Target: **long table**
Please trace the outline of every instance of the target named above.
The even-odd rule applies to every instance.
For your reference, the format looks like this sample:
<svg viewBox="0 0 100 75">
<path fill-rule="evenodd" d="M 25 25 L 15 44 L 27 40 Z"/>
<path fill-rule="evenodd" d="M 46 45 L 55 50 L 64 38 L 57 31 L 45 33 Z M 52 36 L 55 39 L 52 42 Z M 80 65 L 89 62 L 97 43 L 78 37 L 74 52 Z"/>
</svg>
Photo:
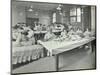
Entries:
<svg viewBox="0 0 100 75">
<path fill-rule="evenodd" d="M 83 38 L 80 40 L 70 41 L 72 40 L 68 41 L 63 41 L 61 42 L 52 40 L 52 41 L 43 42 L 39 41 L 39 43 L 45 47 L 48 51 L 50 54 L 50 56 L 55 55 L 56 67 L 56 71 L 59 71 L 59 55 L 64 52 L 67 51 L 68 51 L 81 46 L 87 44 L 89 44 L 90 49 L 91 47 L 90 52 L 92 52 L 92 48 L 91 43 L 94 39 L 95 41 L 95 37 L 91 37 L 89 38 Z"/>
</svg>

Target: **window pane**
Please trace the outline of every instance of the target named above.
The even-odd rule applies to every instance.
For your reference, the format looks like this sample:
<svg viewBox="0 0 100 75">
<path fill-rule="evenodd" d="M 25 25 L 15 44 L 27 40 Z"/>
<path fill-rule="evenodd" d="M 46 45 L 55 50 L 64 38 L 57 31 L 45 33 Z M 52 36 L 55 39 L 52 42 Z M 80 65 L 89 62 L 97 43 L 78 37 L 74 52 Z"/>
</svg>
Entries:
<svg viewBox="0 0 100 75">
<path fill-rule="evenodd" d="M 81 22 L 81 16 L 77 16 L 77 22 Z"/>
<path fill-rule="evenodd" d="M 53 13 L 53 18 L 52 22 L 55 23 L 56 21 L 56 13 Z"/>
<path fill-rule="evenodd" d="M 81 8 L 77 8 L 77 22 L 81 22 Z"/>
<path fill-rule="evenodd" d="M 71 23 L 76 22 L 76 17 L 71 17 L 70 20 Z"/>
<path fill-rule="evenodd" d="M 81 8 L 77 8 L 77 16 L 80 16 L 81 14 Z"/>
<path fill-rule="evenodd" d="M 76 16 L 76 8 L 72 8 L 70 11 L 70 16 Z"/>
</svg>

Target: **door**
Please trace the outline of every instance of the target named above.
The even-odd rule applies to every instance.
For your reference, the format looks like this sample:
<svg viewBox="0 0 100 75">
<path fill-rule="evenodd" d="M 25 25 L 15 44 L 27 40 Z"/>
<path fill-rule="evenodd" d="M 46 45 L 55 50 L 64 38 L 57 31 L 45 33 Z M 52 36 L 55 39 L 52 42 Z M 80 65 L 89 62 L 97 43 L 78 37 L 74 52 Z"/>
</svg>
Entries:
<svg viewBox="0 0 100 75">
<path fill-rule="evenodd" d="M 37 23 L 39 22 L 39 18 L 26 18 L 26 22 L 27 26 L 29 26 L 33 28 L 34 28 L 34 22 L 38 22 Z"/>
</svg>

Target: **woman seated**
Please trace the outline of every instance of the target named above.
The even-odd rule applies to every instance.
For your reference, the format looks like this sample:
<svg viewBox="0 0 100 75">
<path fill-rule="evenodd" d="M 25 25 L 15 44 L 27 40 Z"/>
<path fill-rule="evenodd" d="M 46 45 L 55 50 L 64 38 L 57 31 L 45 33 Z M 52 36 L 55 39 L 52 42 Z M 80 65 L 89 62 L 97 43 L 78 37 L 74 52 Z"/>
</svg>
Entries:
<svg viewBox="0 0 100 75">
<path fill-rule="evenodd" d="M 65 25 L 59 24 L 59 29 L 60 27 L 61 31 L 63 31 L 65 27 L 63 26 Z"/>
<path fill-rule="evenodd" d="M 80 40 L 82 38 L 78 35 L 77 34 L 72 28 L 68 33 L 68 36 L 71 38 L 69 39 L 73 41 L 76 40 Z"/>
<path fill-rule="evenodd" d="M 30 28 L 28 32 L 28 35 L 27 36 L 30 42 L 31 40 L 32 44 L 36 44 L 35 43 L 34 33 L 32 29 Z"/>
<path fill-rule="evenodd" d="M 74 30 L 74 29 L 71 28 L 68 33 L 68 35 L 72 35 L 76 34 Z"/>
<path fill-rule="evenodd" d="M 32 36 L 33 34 L 32 33 L 30 34 L 27 32 L 23 30 L 25 29 L 19 29 L 18 32 L 17 38 L 15 42 L 13 43 L 15 47 L 16 46 L 26 46 L 30 45 L 35 44 L 35 41 L 33 37 Z M 32 32 L 32 31 L 31 30 L 31 32 Z"/>
<path fill-rule="evenodd" d="M 42 24 L 36 24 L 34 28 L 35 31 L 41 31 L 42 29 Z"/>
<path fill-rule="evenodd" d="M 20 28 L 21 29 L 18 25 L 17 23 L 16 25 L 12 27 L 12 41 L 16 41 Z"/>
<path fill-rule="evenodd" d="M 47 30 L 47 26 L 44 24 L 42 27 L 42 31 L 46 31 Z"/>
<path fill-rule="evenodd" d="M 84 33 L 85 38 L 88 38 L 92 36 L 92 35 L 88 28 L 87 28 L 85 32 Z"/>
<path fill-rule="evenodd" d="M 64 28 L 62 32 L 61 33 L 61 34 L 59 38 L 60 40 L 64 40 L 68 38 L 67 32 Z"/>
<path fill-rule="evenodd" d="M 76 34 L 80 36 L 80 37 L 84 37 L 83 32 L 82 30 L 78 28 L 78 31 L 77 29 Z"/>
<path fill-rule="evenodd" d="M 49 29 L 48 30 L 46 34 L 45 33 L 44 40 L 47 41 L 52 40 L 56 37 L 54 33 L 53 33 L 51 28 Z"/>
</svg>

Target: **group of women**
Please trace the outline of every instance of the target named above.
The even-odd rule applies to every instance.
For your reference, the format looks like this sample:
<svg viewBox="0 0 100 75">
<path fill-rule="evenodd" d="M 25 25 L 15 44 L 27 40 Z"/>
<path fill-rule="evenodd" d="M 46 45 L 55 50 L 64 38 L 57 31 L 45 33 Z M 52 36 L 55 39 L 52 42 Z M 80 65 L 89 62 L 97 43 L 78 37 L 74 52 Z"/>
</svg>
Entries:
<svg viewBox="0 0 100 75">
<path fill-rule="evenodd" d="M 91 34 L 91 32 L 87 29 L 84 33 L 81 29 L 77 29 L 77 31 L 75 31 L 72 29 L 71 28 L 68 32 L 64 26 L 62 26 L 62 29 L 59 36 L 55 35 L 53 31 L 53 29 L 54 29 L 52 25 L 49 25 L 46 30 L 47 31 L 44 36 L 43 41 L 58 40 L 58 41 L 69 40 L 73 40 L 82 39 L 80 38 L 87 36 L 88 38 Z M 32 30 L 30 26 L 23 25 L 13 28 L 12 32 L 13 31 L 12 35 L 13 33 L 12 38 L 14 42 L 15 47 L 16 46 L 27 45 L 34 45 L 36 41 L 34 36 L 34 32 L 33 28 Z"/>
</svg>

